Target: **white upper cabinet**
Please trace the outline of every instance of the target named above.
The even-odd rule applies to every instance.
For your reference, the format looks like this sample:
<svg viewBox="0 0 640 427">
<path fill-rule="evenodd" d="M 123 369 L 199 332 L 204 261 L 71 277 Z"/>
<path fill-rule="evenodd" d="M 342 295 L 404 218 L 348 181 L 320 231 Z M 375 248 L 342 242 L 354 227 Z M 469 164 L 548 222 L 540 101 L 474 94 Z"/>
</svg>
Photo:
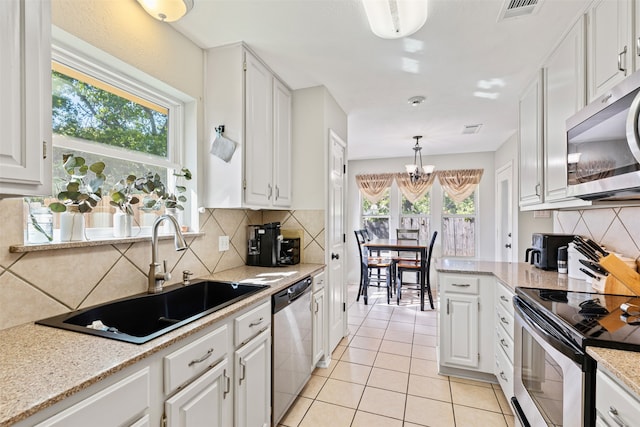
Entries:
<svg viewBox="0 0 640 427">
<path fill-rule="evenodd" d="M 288 88 L 254 55 L 242 43 L 208 50 L 205 91 L 205 120 L 208 137 L 205 149 L 203 199 L 205 207 L 218 208 L 285 208 L 291 206 L 291 94 Z M 236 144 L 236 150 L 228 162 L 210 153 L 211 145 L 216 136 L 215 129 L 224 124 L 224 136 Z"/>
<path fill-rule="evenodd" d="M 542 187 L 543 179 L 543 133 L 542 74 L 538 73 L 533 82 L 528 86 L 519 102 L 519 125 L 520 191 L 520 207 L 543 203 Z"/>
<path fill-rule="evenodd" d="M 2 21 L 0 28 L 0 92 L 2 99 L 0 106 L 0 126 L 2 130 L 0 141 L 0 196 L 47 195 L 51 193 L 51 69 L 51 5 L 49 1 L 11 0 L 2 0 L 0 4 L 0 14 Z"/>
<path fill-rule="evenodd" d="M 566 120 L 585 105 L 585 19 L 581 17 L 543 65 L 544 75 L 544 197 L 545 202 L 565 199 L 567 186 L 567 165 Z"/>
<path fill-rule="evenodd" d="M 587 57 L 588 67 L 588 100 L 592 101 L 630 74 L 634 67 L 633 63 L 635 47 L 632 38 L 632 0 L 595 0 L 588 12 L 588 53 Z"/>
</svg>

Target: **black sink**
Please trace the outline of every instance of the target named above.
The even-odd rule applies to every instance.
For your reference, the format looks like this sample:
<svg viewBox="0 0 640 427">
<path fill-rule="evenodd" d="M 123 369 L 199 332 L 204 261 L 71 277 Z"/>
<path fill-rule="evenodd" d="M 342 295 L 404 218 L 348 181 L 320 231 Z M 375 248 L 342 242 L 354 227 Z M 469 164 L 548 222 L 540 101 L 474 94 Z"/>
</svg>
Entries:
<svg viewBox="0 0 640 427">
<path fill-rule="evenodd" d="M 228 282 L 200 281 L 187 286 L 178 285 L 158 294 L 142 294 L 40 320 L 35 323 L 138 344 L 141 344 L 202 317 L 235 303 L 269 286 L 267 285 L 253 285 Z M 105 330 L 88 328 L 95 321 L 100 321 L 109 329 Z"/>
</svg>

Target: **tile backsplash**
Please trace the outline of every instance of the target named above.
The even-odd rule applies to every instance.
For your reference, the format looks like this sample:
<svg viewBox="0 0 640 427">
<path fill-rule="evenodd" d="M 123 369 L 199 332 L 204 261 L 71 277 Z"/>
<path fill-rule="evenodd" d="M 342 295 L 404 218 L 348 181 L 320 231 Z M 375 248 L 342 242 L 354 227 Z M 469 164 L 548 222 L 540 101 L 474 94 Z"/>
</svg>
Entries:
<svg viewBox="0 0 640 427">
<path fill-rule="evenodd" d="M 147 289 L 147 272 L 151 257 L 150 242 L 111 245 L 21 253 L 9 253 L 9 246 L 23 243 L 23 199 L 0 199 L 0 330 L 13 326 L 99 303 L 143 292 Z M 181 280 L 183 270 L 190 270 L 197 277 L 243 265 L 246 259 L 247 245 L 247 225 L 280 221 L 283 229 L 303 230 L 304 262 L 313 263 L 324 263 L 324 210 L 264 211 L 225 209 L 207 209 L 200 217 L 200 229 L 204 236 L 186 238 L 190 249 L 180 252 L 175 252 L 172 239 L 161 240 L 159 246 L 159 259 L 166 259 L 173 277 L 170 284 Z M 218 236 L 230 236 L 230 251 L 218 252 Z"/>
<path fill-rule="evenodd" d="M 591 209 L 572 211 L 555 211 L 554 216 L 554 232 L 561 233 L 575 234 L 590 238 L 604 246 L 610 251 L 616 252 L 625 256 L 638 259 L 640 255 L 640 207 L 618 207 L 612 208 Z"/>
</svg>

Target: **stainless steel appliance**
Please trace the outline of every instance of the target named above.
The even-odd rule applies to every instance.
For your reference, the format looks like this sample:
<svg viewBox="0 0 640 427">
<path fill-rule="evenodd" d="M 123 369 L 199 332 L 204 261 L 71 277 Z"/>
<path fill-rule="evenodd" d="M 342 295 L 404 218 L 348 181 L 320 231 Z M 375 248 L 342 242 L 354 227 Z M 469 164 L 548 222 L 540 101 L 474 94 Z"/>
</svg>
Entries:
<svg viewBox="0 0 640 427">
<path fill-rule="evenodd" d="M 636 72 L 567 120 L 567 194 L 589 200 L 596 199 L 640 199 L 640 139 L 639 132 L 640 104 L 640 72 Z"/>
<path fill-rule="evenodd" d="M 253 266 L 274 267 L 281 265 L 280 261 L 282 236 L 280 230 L 281 225 L 278 221 L 261 225 L 248 225 L 248 242 L 247 265 Z"/>
<path fill-rule="evenodd" d="M 532 233 L 532 247 L 528 248 L 525 253 L 525 262 L 529 262 L 529 255 L 531 256 L 530 263 L 541 269 L 548 270 L 557 270 L 558 248 L 569 245 L 567 244 L 573 241 L 574 235 L 562 234 L 538 233 Z"/>
<path fill-rule="evenodd" d="M 280 420 L 311 376 L 312 368 L 312 345 L 311 278 L 308 277 L 275 294 L 272 298 L 273 324 L 273 349 L 272 359 L 273 363 L 272 382 L 272 425 L 276 426 Z"/>
<path fill-rule="evenodd" d="M 514 396 L 511 400 L 517 416 L 523 426 L 583 426 L 588 427 L 595 426 L 595 379 L 596 363 L 586 352 L 586 346 L 598 346 L 636 351 L 640 351 L 640 327 L 635 321 L 625 322 L 619 307 L 624 303 L 635 303 L 639 298 L 615 295 L 542 289 L 517 288 L 514 300 L 515 314 Z"/>
</svg>

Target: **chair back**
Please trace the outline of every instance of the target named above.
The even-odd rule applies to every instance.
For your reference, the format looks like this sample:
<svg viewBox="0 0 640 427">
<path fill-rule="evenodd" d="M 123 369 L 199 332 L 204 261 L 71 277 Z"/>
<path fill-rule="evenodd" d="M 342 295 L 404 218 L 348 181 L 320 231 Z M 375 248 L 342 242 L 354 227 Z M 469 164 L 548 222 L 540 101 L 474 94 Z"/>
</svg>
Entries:
<svg viewBox="0 0 640 427">
<path fill-rule="evenodd" d="M 427 257 L 426 268 L 427 274 L 429 274 L 432 256 L 435 243 L 437 235 L 437 231 L 434 231 L 431 239 L 427 253 Z"/>
<path fill-rule="evenodd" d="M 402 228 L 396 230 L 396 239 L 398 242 L 419 243 L 419 229 L 406 229 Z M 399 252 L 398 256 L 405 258 L 410 257 L 415 258 L 416 261 L 420 259 L 418 252 Z"/>
</svg>

